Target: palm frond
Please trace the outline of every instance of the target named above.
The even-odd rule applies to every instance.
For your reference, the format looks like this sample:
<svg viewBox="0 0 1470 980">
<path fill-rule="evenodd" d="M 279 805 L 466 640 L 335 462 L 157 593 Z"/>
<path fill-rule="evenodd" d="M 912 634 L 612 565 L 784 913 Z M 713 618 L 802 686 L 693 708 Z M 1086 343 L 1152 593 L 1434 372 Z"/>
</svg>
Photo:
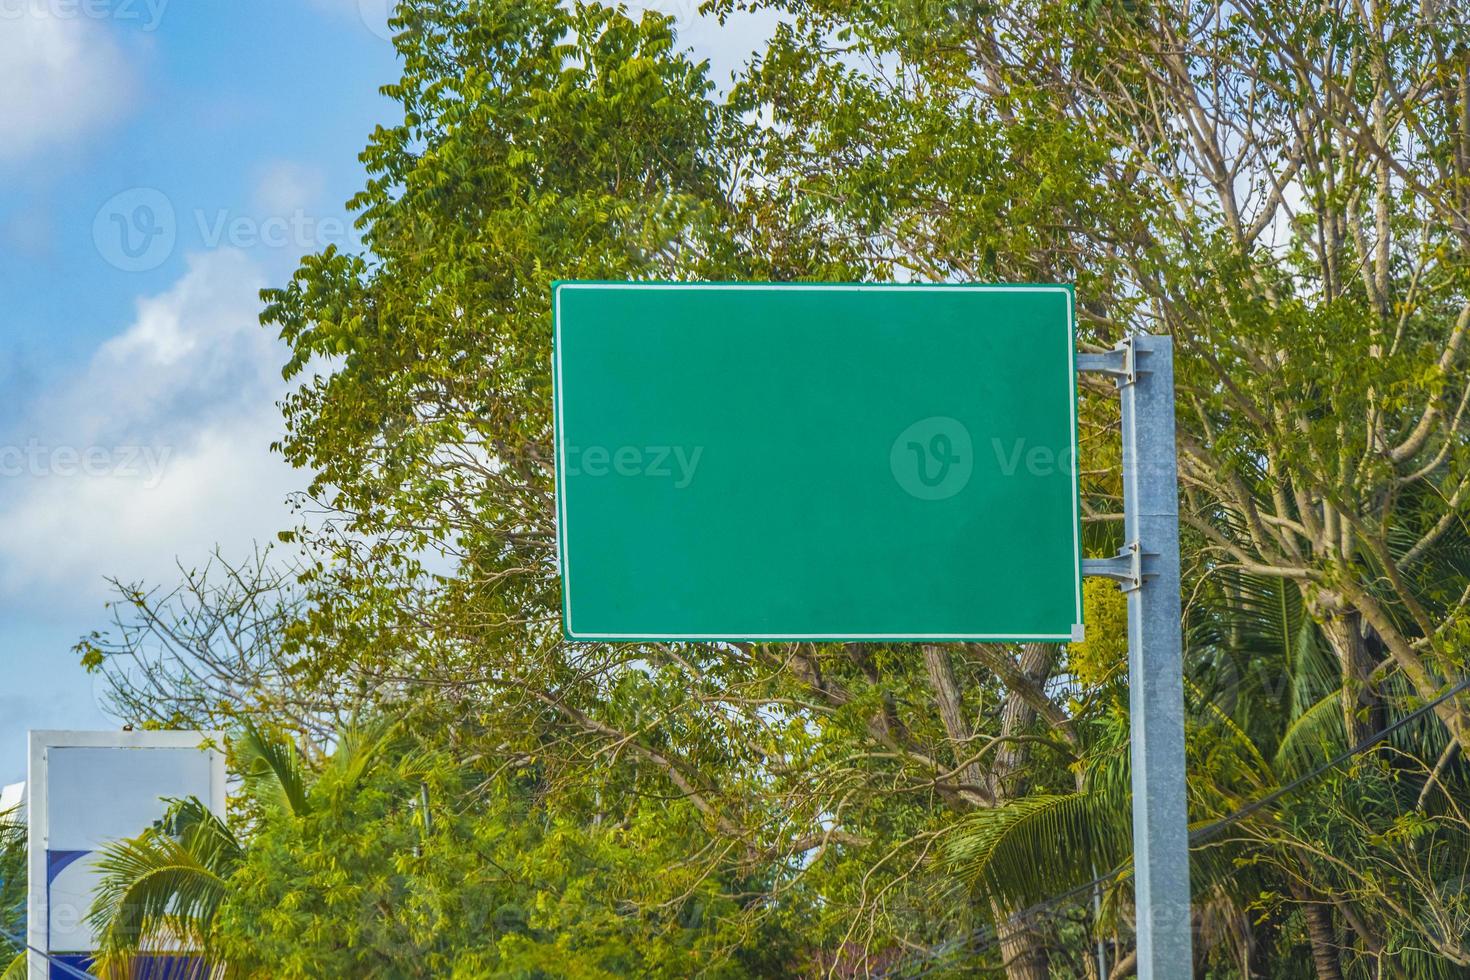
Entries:
<svg viewBox="0 0 1470 980">
<path fill-rule="evenodd" d="M 22 949 L 8 964 L 0 975 L 0 980 L 27 980 L 28 974 L 28 960 L 27 951 Z"/>
<path fill-rule="evenodd" d="M 171 806 L 163 824 L 165 833 L 177 839 L 188 852 L 196 856 L 200 863 L 222 877 L 227 877 L 243 858 L 243 846 L 225 822 L 197 798 L 190 797 L 179 800 L 170 800 Z"/>
<path fill-rule="evenodd" d="M 1328 647 L 1320 629 L 1314 624 L 1309 624 L 1298 632 L 1290 660 L 1291 714 L 1294 718 L 1307 710 L 1325 696 L 1337 691 L 1342 685 L 1340 664 Z"/>
<path fill-rule="evenodd" d="M 265 803 L 278 806 L 298 816 L 304 815 L 309 809 L 306 772 L 299 751 L 288 738 L 262 729 L 248 718 L 233 743 L 247 790 L 255 797 Z"/>
<path fill-rule="evenodd" d="M 1334 690 L 1313 704 L 1292 721 L 1283 735 L 1275 755 L 1275 767 L 1278 773 L 1289 779 L 1301 774 L 1344 749 L 1347 744 L 1347 734 L 1341 709 L 1340 690 Z"/>
<path fill-rule="evenodd" d="M 1230 715 L 1209 699 L 1205 693 L 1187 676 L 1184 680 L 1185 686 L 1194 697 L 1197 706 L 1211 717 L 1219 727 L 1229 734 L 1231 742 L 1242 756 L 1249 759 L 1254 765 L 1256 773 L 1263 778 L 1269 778 L 1270 767 L 1252 740 Z"/>
<path fill-rule="evenodd" d="M 386 757 L 386 750 L 396 739 L 398 732 L 398 721 L 392 718 L 385 718 L 373 723 L 348 727 L 339 734 L 336 747 L 328 764 L 333 771 L 335 785 L 349 789 L 353 788 Z"/>
<path fill-rule="evenodd" d="M 175 801 L 162 827 L 148 829 L 135 838 L 114 841 L 102 847 L 94 861 L 99 883 L 88 918 L 99 938 L 96 971 L 105 980 L 136 976 L 139 967 L 149 965 L 149 952 L 207 952 L 212 926 L 227 893 L 227 878 L 239 861 L 242 849 L 222 821 L 197 800 Z"/>
<path fill-rule="evenodd" d="M 990 896 L 1004 906 L 1016 909 L 1092 879 L 1095 868 L 1114 868 L 1129 853 L 1127 815 L 1105 805 L 1092 793 L 1029 796 L 993 809 L 980 811 L 960 822 L 947 843 L 944 855 L 952 871 L 973 890 Z"/>
</svg>

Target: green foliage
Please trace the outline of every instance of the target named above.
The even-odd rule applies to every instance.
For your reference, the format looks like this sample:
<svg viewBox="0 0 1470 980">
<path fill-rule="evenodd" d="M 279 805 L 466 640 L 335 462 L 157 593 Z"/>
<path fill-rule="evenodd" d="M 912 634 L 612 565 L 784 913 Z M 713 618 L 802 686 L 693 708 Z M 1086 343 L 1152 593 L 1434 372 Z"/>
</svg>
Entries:
<svg viewBox="0 0 1470 980">
<path fill-rule="evenodd" d="M 150 949 L 196 949 L 232 977 L 465 977 L 778 976 L 793 953 L 778 936 L 752 932 L 725 888 L 698 866 L 680 864 L 700 821 L 687 805 L 653 804 L 616 822 L 567 818 L 545 805 L 545 787 L 534 766 L 478 771 L 404 733 L 397 723 L 344 731 L 335 749 L 313 766 L 286 740 L 251 727 L 231 743 L 256 815 L 242 840 L 197 800 L 176 801 L 161 825 L 106 847 L 98 861 L 103 882 L 90 917 L 102 938 L 97 970 L 104 977 L 141 975 L 160 962 Z"/>
<path fill-rule="evenodd" d="M 265 292 L 263 321 L 291 346 L 282 451 L 333 519 L 282 535 L 302 556 L 300 581 L 262 618 L 264 651 L 222 709 L 162 685 L 120 699 L 155 724 L 232 709 L 247 718 L 234 755 L 249 793 L 219 905 L 179 869 L 222 857 L 188 836 L 150 838 L 131 873 L 155 862 L 175 876 L 152 905 L 160 929 L 178 902 L 233 970 L 248 976 L 863 976 L 994 925 L 1006 950 L 972 949 L 956 975 L 1089 976 L 1097 946 L 1115 964 L 1130 950 L 1126 648 L 1122 599 L 1105 582 L 1087 585 L 1088 641 L 1061 653 L 1034 645 L 567 645 L 557 626 L 548 284 L 559 277 L 1074 281 L 1081 343 L 1097 349 L 1139 329 L 1172 333 L 1178 352 L 1191 818 L 1197 830 L 1272 792 L 1433 697 L 1464 670 L 1470 630 L 1470 394 L 1463 10 L 1398 2 L 1320 7 L 826 0 L 774 4 L 782 23 L 727 93 L 680 46 L 668 17 L 550 0 L 406 0 L 396 19 L 403 78 L 383 89 L 401 116 L 371 134 L 357 207 L 365 252 L 308 255 L 288 284 Z M 1470 960 L 1465 903 L 1470 716 L 1462 698 L 1208 839 L 1194 857 L 1197 935 L 1207 976 L 1432 976 Z M 1114 391 L 1087 381 L 1080 413 L 1086 547 L 1104 555 L 1121 545 Z M 1110 881 L 1100 911 L 1080 902 L 1019 931 L 1005 913 L 1099 875 Z M 342 704 L 394 723 L 329 736 Z M 77 649 L 89 669 L 116 671 L 116 649 L 94 636 Z M 740 386 L 709 394 L 739 411 Z M 714 13 L 767 6 L 722 0 Z"/>
<path fill-rule="evenodd" d="M 304 763 L 294 745 L 288 740 L 265 733 L 253 719 L 245 718 L 241 733 L 231 743 L 244 786 L 252 800 L 296 816 L 303 816 L 308 808 L 306 777 Z"/>
<path fill-rule="evenodd" d="M 981 894 L 994 897 L 1010 908 L 1023 908 L 1065 892 L 1077 884 L 1076 865 L 1104 869 L 1120 864 L 1129 852 L 1127 826 L 1120 821 L 1117 800 L 1105 800 L 1096 795 L 1084 792 L 1058 796 L 1034 794 L 995 809 L 981 810 L 957 826 L 947 855 L 961 879 Z M 1056 861 L 1058 853 L 1067 854 L 1067 861 Z"/>
<path fill-rule="evenodd" d="M 239 893 L 222 922 L 227 957 L 263 976 L 560 976 L 693 975 L 711 948 L 731 939 L 719 929 L 722 902 L 712 888 L 695 882 L 659 881 L 664 866 L 657 837 L 649 843 L 638 827 L 606 831 L 549 822 L 525 800 L 531 786 L 513 779 L 479 789 L 480 807 L 472 814 L 458 814 L 440 802 L 446 792 L 458 799 L 457 774 L 437 763 L 412 774 L 381 769 L 340 803 L 325 802 L 302 822 L 267 822 L 253 841 L 248 860 L 234 881 Z M 632 901 L 646 891 L 673 902 L 663 916 L 634 915 Z M 325 778 L 313 791 L 330 797 L 335 786 Z"/>
<path fill-rule="evenodd" d="M 1084 582 L 1084 619 L 1087 624 L 1087 641 L 1069 645 L 1067 653 L 1069 667 L 1086 689 L 1099 689 L 1125 675 L 1127 668 L 1127 615 L 1125 599 L 1114 583 L 1106 579 L 1090 578 Z"/>
<path fill-rule="evenodd" d="M 5 980 L 14 966 L 12 960 L 25 964 L 25 954 L 23 946 L 9 938 L 22 939 L 26 932 L 27 869 L 27 835 L 25 826 L 15 811 L 0 812 L 0 963 L 6 966 L 5 972 L 0 972 L 0 980 Z"/>
</svg>

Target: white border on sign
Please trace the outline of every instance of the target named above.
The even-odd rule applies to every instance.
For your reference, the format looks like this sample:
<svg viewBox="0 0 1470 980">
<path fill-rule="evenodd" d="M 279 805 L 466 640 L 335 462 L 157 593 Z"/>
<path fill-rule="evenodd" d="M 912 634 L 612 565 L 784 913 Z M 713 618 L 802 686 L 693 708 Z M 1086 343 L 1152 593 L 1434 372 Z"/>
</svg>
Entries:
<svg viewBox="0 0 1470 980">
<path fill-rule="evenodd" d="M 569 281 L 553 285 L 553 339 L 557 501 L 558 513 L 556 538 L 563 593 L 563 614 L 566 635 L 573 640 L 774 640 L 822 640 L 840 642 L 845 640 L 1046 641 L 1074 642 L 1076 630 L 1055 634 L 916 634 L 884 634 L 828 633 L 738 634 L 577 633 L 572 624 L 570 577 L 567 547 L 567 483 L 563 477 L 566 466 L 561 348 L 561 291 L 569 289 L 738 290 L 825 291 L 893 291 L 951 292 L 972 289 L 977 291 L 1061 293 L 1065 298 L 1068 321 L 1066 357 L 1071 426 L 1071 453 L 1074 486 L 1069 517 L 1073 528 L 1075 574 L 1075 624 L 1082 624 L 1082 598 L 1077 440 L 1077 387 L 1075 357 L 1076 329 L 1073 288 L 1064 285 L 946 284 L 702 283 Z"/>
</svg>

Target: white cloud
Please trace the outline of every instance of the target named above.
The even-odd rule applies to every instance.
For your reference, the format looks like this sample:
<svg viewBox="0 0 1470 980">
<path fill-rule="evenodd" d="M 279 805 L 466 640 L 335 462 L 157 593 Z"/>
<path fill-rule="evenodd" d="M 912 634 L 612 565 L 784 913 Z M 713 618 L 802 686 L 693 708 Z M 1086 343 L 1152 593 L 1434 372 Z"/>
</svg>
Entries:
<svg viewBox="0 0 1470 980">
<path fill-rule="evenodd" d="M 279 372 L 285 350 L 257 321 L 262 274 L 254 262 L 238 251 L 224 250 L 190 257 L 186 274 L 165 293 L 139 301 L 133 324 L 98 349 L 84 372 L 33 401 L 20 424 L 0 436 L 0 536 L 0 602 L 96 615 L 106 591 L 103 576 L 165 584 L 176 577 L 175 560 L 199 562 L 216 543 L 236 555 L 291 523 L 283 498 L 303 481 L 269 447 L 283 427 L 276 403 L 286 389 Z"/>
<path fill-rule="evenodd" d="M 256 178 L 253 194 L 255 206 L 265 215 L 284 216 L 310 210 L 322 194 L 326 180 L 320 169 L 289 161 L 276 161 L 261 169 Z"/>
<path fill-rule="evenodd" d="M 71 142 L 113 121 L 127 105 L 135 85 L 133 67 L 102 24 L 86 18 L 56 16 L 24 6 L 12 6 L 0 20 L 0 161 L 24 159 L 43 149 Z"/>
</svg>

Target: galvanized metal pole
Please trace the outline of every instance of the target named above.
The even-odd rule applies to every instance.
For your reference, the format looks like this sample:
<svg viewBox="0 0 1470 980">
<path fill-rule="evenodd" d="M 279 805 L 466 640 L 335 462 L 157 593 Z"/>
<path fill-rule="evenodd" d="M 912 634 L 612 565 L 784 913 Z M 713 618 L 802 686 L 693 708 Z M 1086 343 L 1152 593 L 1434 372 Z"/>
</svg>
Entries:
<svg viewBox="0 0 1470 980">
<path fill-rule="evenodd" d="M 1137 334 L 1109 354 L 1078 358 L 1079 370 L 1105 371 L 1117 380 L 1121 402 L 1125 550 L 1115 558 L 1084 562 L 1084 573 L 1116 578 L 1127 595 L 1128 612 L 1136 929 L 1139 980 L 1179 980 L 1193 975 L 1192 957 L 1183 702 L 1177 461 L 1176 457 L 1172 341 L 1167 337 Z"/>
<path fill-rule="evenodd" d="M 1167 337 L 1141 335 L 1134 338 L 1135 382 L 1121 385 L 1125 538 L 1139 547 L 1144 558 L 1142 581 L 1128 595 L 1132 769 L 1138 964 L 1139 980 L 1172 980 L 1192 976 L 1190 897 L 1185 765 L 1178 504 L 1172 341 Z"/>
</svg>

